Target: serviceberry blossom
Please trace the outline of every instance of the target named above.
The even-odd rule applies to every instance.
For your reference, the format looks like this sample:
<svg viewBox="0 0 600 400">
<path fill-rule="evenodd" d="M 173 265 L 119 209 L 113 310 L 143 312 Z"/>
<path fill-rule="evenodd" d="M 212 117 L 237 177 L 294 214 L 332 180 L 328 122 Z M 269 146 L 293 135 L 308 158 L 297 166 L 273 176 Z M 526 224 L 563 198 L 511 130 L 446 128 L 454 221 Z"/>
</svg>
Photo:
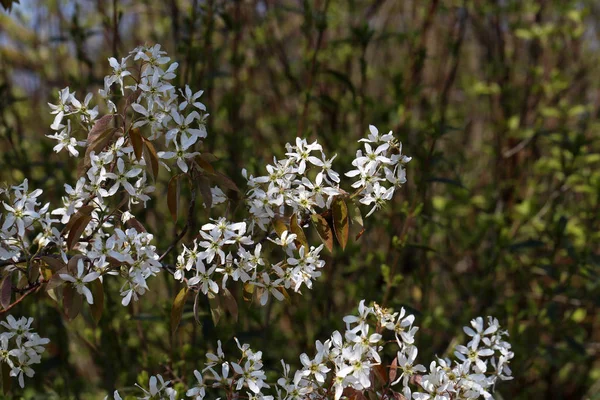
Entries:
<svg viewBox="0 0 600 400">
<path fill-rule="evenodd" d="M 407 332 L 413 329 L 414 316 L 407 315 L 403 307 L 398 313 L 375 304 L 368 307 L 363 299 L 359 305 L 358 315 L 345 316 L 346 328 L 344 332 L 336 331 L 324 342 L 316 340 L 314 354 L 302 353 L 299 358 L 299 369 L 294 372 L 289 364 L 282 360 L 283 374 L 272 383 L 267 382 L 267 372 L 263 369 L 262 352 L 253 350 L 249 344 L 241 344 L 235 339 L 240 355 L 229 361 L 218 340 L 216 354 L 207 352 L 203 370 L 194 370 L 195 380 L 186 392 L 188 398 L 197 399 L 212 398 L 219 393 L 225 392 L 227 398 L 277 399 L 281 400 L 314 399 L 335 399 L 357 397 L 369 397 L 368 392 L 376 398 L 401 398 L 419 400 L 490 399 L 497 380 L 511 379 L 508 363 L 513 357 L 509 344 L 501 339 L 508 334 L 501 331 L 496 320 L 489 316 L 487 329 L 482 329 L 480 353 L 481 360 L 486 366 L 486 373 L 462 355 L 453 361 L 439 358 L 429 363 L 429 369 L 417 363 L 418 349 L 413 340 L 408 343 L 397 332 L 399 325 Z M 154 398 L 167 399 L 175 398 L 174 390 L 160 376 L 151 378 L 150 390 L 142 388 L 145 396 L 153 392 Z M 385 347 L 396 346 L 396 354 L 393 360 L 385 360 Z M 376 368 L 389 374 L 389 381 L 382 386 Z M 389 333 L 396 337 L 396 341 L 385 338 Z M 456 352 L 463 354 L 459 345 Z M 115 391 L 115 399 L 120 399 Z M 148 399 L 141 396 L 135 399 Z"/>
<path fill-rule="evenodd" d="M 16 320 L 12 315 L 8 315 L 5 321 L 0 322 L 0 323 L 6 330 L 0 334 L 0 361 L 7 363 L 10 368 L 10 376 L 17 378 L 20 386 L 24 388 L 24 376 L 33 377 L 35 373 L 31 365 L 41 363 L 41 355 L 45 350 L 44 346 L 49 343 L 49 339 L 41 337 L 32 330 L 31 326 L 33 322 L 33 318 L 28 318 L 22 317 Z"/>
<path fill-rule="evenodd" d="M 244 169 L 241 173 L 248 183 L 243 203 L 248 216 L 237 220 L 215 218 L 201 226 L 190 243 L 177 244 L 183 235 L 160 256 L 153 237 L 135 217 L 137 210 L 147 205 L 157 187 L 162 188 L 160 173 L 199 181 L 204 206 L 228 208 L 233 204 L 223 189 L 238 190 L 234 183 L 211 185 L 204 183 L 220 176 L 207 162 L 216 158 L 202 150 L 208 112 L 199 100 L 203 92 L 172 85 L 179 64 L 172 62 L 160 45 L 137 47 L 120 60 L 108 58 L 112 73 L 105 77 L 98 99 L 110 113 L 101 116 L 90 92 L 80 101 L 68 87 L 59 91 L 56 104 L 49 104 L 54 118 L 48 138 L 57 141 L 54 150 L 80 158 L 77 181 L 64 185 L 65 193 L 57 207 L 38 202 L 42 189 L 29 190 L 27 179 L 17 186 L 0 189 L 0 261 L 8 261 L 4 271 L 24 277 L 40 261 L 59 267 L 52 280 L 71 285 L 92 305 L 95 300 L 87 284 L 108 279 L 120 279 L 121 304 L 126 306 L 148 292 L 148 279 L 165 270 L 189 289 L 210 296 L 231 295 L 226 286 L 239 281 L 257 304 L 265 305 L 271 297 L 281 301 L 288 296 L 287 290 L 311 289 L 326 263 L 321 256 L 324 245 L 311 246 L 303 232 L 312 219 L 326 216 L 339 201 L 369 207 L 368 217 L 391 200 L 396 189 L 406 182 L 405 166 L 412 158 L 402 154 L 402 144 L 390 133 L 382 134 L 372 125 L 353 161 L 351 170 L 341 175 L 333 167 L 337 155 L 327 156 L 321 144 L 300 137 L 285 145 L 285 156 L 265 166 L 265 175 L 254 176 Z M 227 398 L 278 400 L 339 398 L 372 391 L 379 398 L 397 398 L 396 385 L 407 400 L 489 398 L 497 381 L 511 379 L 510 362 L 514 356 L 496 319 L 477 317 L 465 331 L 470 340 L 454 349 L 455 360 L 436 358 L 427 368 L 418 363 L 415 318 L 403 309 L 396 312 L 360 301 L 357 315 L 344 317 L 345 331 L 334 331 L 327 340 L 315 342 L 315 351 L 301 354 L 296 372 L 282 359 L 283 376 L 268 384 L 261 353 L 237 342 L 241 355 L 229 361 L 218 342 L 216 354 L 208 353 L 204 368 L 194 371 L 195 383 L 185 392 L 188 398 L 203 399 L 211 389 L 227 392 Z M 48 341 L 31 332 L 31 319 L 9 317 L 2 325 L 9 330 L 0 334 L 0 360 L 6 362 L 23 387 L 25 374 L 30 377 Z M 178 399 L 169 381 L 158 375 L 152 377 L 137 399 Z M 396 373 L 387 388 L 374 383 L 375 369 L 385 367 Z M 163 262 L 164 257 L 179 249 L 174 266 Z M 353 178 L 345 191 L 342 176 Z M 394 354 L 394 360 L 386 360 L 383 354 Z M 39 280 L 29 285 L 44 285 L 47 281 Z M 112 398 L 122 399 L 116 390 Z M 387 353 L 385 347 L 396 346 Z"/>
<path fill-rule="evenodd" d="M 101 275 L 97 272 L 90 272 L 85 275 L 85 271 L 84 262 L 82 258 L 77 261 L 77 275 L 73 276 L 69 274 L 65 274 L 63 273 L 59 274 L 60 278 L 65 281 L 73 284 L 79 294 L 85 295 L 86 300 L 89 304 L 93 304 L 93 296 L 90 289 L 85 285 L 97 279 Z"/>
</svg>

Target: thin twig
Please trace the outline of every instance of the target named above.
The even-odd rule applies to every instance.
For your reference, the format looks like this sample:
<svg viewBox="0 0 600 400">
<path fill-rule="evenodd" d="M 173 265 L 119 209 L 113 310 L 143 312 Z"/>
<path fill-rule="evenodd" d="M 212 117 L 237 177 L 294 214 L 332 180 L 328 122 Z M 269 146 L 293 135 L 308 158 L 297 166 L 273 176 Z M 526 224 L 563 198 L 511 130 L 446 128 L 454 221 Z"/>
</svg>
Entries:
<svg viewBox="0 0 600 400">
<path fill-rule="evenodd" d="M 37 291 L 41 286 L 41 285 L 38 281 L 38 285 L 34 285 L 17 300 L 6 308 L 2 310 L 0 310 L 0 315 L 4 314 L 9 311 L 15 306 L 18 304 L 26 297 L 30 294 Z"/>
<path fill-rule="evenodd" d="M 159 258 L 159 262 L 163 260 L 176 246 L 179 241 L 184 237 L 192 223 L 196 201 L 196 186 L 192 184 L 191 193 L 191 198 L 188 209 L 188 217 L 185 225 L 180 233 L 176 237 L 173 241 L 165 251 Z"/>
</svg>

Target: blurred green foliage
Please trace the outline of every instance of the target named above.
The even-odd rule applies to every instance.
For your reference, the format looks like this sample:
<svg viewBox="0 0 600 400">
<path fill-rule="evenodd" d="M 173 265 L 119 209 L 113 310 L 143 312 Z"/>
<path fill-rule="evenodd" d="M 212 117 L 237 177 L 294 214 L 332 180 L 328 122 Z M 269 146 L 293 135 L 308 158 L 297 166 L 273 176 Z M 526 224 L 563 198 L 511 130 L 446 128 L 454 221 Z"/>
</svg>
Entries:
<svg viewBox="0 0 600 400">
<path fill-rule="evenodd" d="M 186 305 L 180 329 L 171 336 L 168 315 L 178 288 L 166 273 L 154 279 L 151 294 L 126 308 L 120 306 L 117 283 L 108 284 L 104 317 L 96 327 L 89 314 L 70 323 L 43 293 L 15 308 L 15 313 L 36 317 L 37 331 L 52 340 L 45 360 L 23 394 L 25 398 L 97 398 L 156 373 L 188 379 L 207 349 L 214 349 L 219 337 L 226 349 L 234 346 L 233 335 L 265 351 L 266 365 L 277 370 L 280 357 L 295 364 L 298 355 L 342 326 L 341 319 L 363 298 L 397 308 L 404 305 L 418 315 L 420 360 L 446 355 L 462 334 L 460 328 L 476 315 L 495 315 L 510 332 L 516 358 L 513 363 L 515 380 L 499 386 L 500 399 L 600 399 L 600 254 L 599 250 L 600 172 L 599 100 L 600 5 L 594 0 L 171 0 L 160 2 L 142 0 L 22 1 L 9 12 L 0 12 L 0 181 L 14 183 L 29 177 L 31 187 L 45 188 L 44 201 L 59 202 L 64 183 L 75 182 L 76 161 L 52 152 L 53 142 L 44 137 L 52 120 L 46 103 L 55 101 L 57 89 L 68 86 L 80 96 L 100 88 L 109 56 L 121 56 L 140 43 L 161 43 L 179 64 L 179 84 L 206 90 L 202 99 L 210 111 L 207 148 L 221 159 L 215 166 L 242 185 L 241 167 L 256 174 L 297 135 L 319 140 L 328 153 L 339 153 L 334 168 L 345 171 L 370 123 L 394 132 L 414 160 L 408 165 L 408 182 L 389 206 L 368 220 L 365 235 L 328 257 L 325 272 L 312 290 L 292 297 L 292 301 L 263 308 L 242 301 L 242 288 L 233 291 L 240 304 L 239 322 L 226 318 L 213 327 L 206 299 L 200 327 L 194 321 L 191 303 Z M 165 196 L 159 196 L 139 217 L 156 236 L 158 249 L 167 247 L 178 227 L 169 219 Z M 196 224 L 206 221 L 206 214 L 198 210 Z M 166 192 L 165 181 L 158 191 Z"/>
</svg>

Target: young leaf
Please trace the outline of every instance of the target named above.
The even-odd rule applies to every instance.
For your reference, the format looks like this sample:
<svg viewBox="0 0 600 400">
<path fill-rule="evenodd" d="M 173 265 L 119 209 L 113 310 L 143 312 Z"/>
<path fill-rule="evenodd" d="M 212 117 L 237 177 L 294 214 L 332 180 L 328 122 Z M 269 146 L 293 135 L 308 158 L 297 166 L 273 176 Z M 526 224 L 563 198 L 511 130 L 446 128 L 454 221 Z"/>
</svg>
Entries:
<svg viewBox="0 0 600 400">
<path fill-rule="evenodd" d="M 64 285 L 63 294 L 63 307 L 66 315 L 69 320 L 73 320 L 79 313 L 81 311 L 83 299 L 81 294 L 77 292 L 74 286 L 70 284 Z"/>
<path fill-rule="evenodd" d="M 125 223 L 126 226 L 130 228 L 134 228 L 138 233 L 144 232 L 148 232 L 147 231 L 143 225 L 134 217 L 128 219 Z"/>
<path fill-rule="evenodd" d="M 134 149 L 134 153 L 137 160 L 140 161 L 142 156 L 143 150 L 143 138 L 140 132 L 139 128 L 134 128 L 130 130 L 129 135 L 130 140 L 133 148 Z"/>
<path fill-rule="evenodd" d="M 97 120 L 95 124 L 88 134 L 87 139 L 87 143 L 85 155 L 82 163 L 79 168 L 79 176 L 81 177 L 91 165 L 91 153 L 99 154 L 110 141 L 117 130 L 117 129 L 110 126 L 113 119 L 113 115 L 106 115 Z"/>
<path fill-rule="evenodd" d="M 202 325 L 199 316 L 199 297 L 201 293 L 202 292 L 198 291 L 195 296 L 193 308 L 193 312 L 195 321 L 200 325 Z"/>
<path fill-rule="evenodd" d="M 273 219 L 273 225 L 276 232 L 280 238 L 283 233 L 284 232 L 288 230 L 288 228 L 282 218 L 278 217 L 277 217 Z"/>
<path fill-rule="evenodd" d="M 152 142 L 148 140 L 144 140 L 143 154 L 146 161 L 146 166 L 148 171 L 155 181 L 158 175 L 159 165 L 159 161 L 158 156 Z"/>
<path fill-rule="evenodd" d="M 178 210 L 180 201 L 180 181 L 181 173 L 172 177 L 169 182 L 168 187 L 167 202 L 169 210 L 171 214 L 172 219 L 176 222 L 178 217 Z"/>
<path fill-rule="evenodd" d="M 182 316 L 183 310 L 187 296 L 188 292 L 187 286 L 181 289 L 175 298 L 172 308 L 170 321 L 171 327 L 171 333 L 174 334 L 178 327 Z"/>
<path fill-rule="evenodd" d="M 210 174 L 214 174 L 215 172 L 214 168 L 213 167 L 207 159 L 203 155 L 195 156 L 195 160 L 199 167 L 200 167 Z"/>
<path fill-rule="evenodd" d="M 333 224 L 336 236 L 342 248 L 345 249 L 348 240 L 349 224 L 348 210 L 345 201 L 338 196 L 332 201 L 332 206 Z"/>
<path fill-rule="evenodd" d="M 68 222 L 61 232 L 61 234 L 64 234 L 70 230 L 75 222 L 82 216 L 89 216 L 95 208 L 94 206 L 90 205 L 86 205 L 81 207 L 80 207 L 77 212 L 76 212 L 72 215 L 71 216 Z"/>
<path fill-rule="evenodd" d="M 11 302 L 12 290 L 12 273 L 9 273 L 4 279 L 0 288 L 0 302 L 3 308 L 7 309 Z"/>
<path fill-rule="evenodd" d="M 294 213 L 290 218 L 290 232 L 297 235 L 297 244 L 299 249 L 303 245 L 307 251 L 309 249 L 308 242 L 304 232 L 302 228 L 298 223 L 296 214 Z"/>
<path fill-rule="evenodd" d="M 397 356 L 392 362 L 390 367 L 389 376 L 389 381 L 391 382 L 395 381 L 397 374 Z"/>
<path fill-rule="evenodd" d="M 238 307 L 237 302 L 229 290 L 225 288 L 226 289 L 222 289 L 220 293 L 222 298 L 222 302 L 224 307 L 233 317 L 236 322 L 238 319 Z"/>
<path fill-rule="evenodd" d="M 69 272 L 66 266 L 64 268 L 59 270 L 55 272 L 46 284 L 44 289 L 48 292 L 56 288 L 66 282 L 60 278 L 59 274 L 69 274 Z"/>
<path fill-rule="evenodd" d="M 69 232 L 67 239 L 67 246 L 69 250 L 72 250 L 75 244 L 77 243 L 84 231 L 89 222 L 91 221 L 92 217 L 87 215 L 84 215 L 77 219 L 74 223 Z"/>
<path fill-rule="evenodd" d="M 240 191 L 236 184 L 228 177 L 222 173 L 215 171 L 215 173 L 209 176 L 210 179 L 223 188 L 232 190 L 237 192 L 241 192 Z"/>
<path fill-rule="evenodd" d="M 364 226 L 364 224 L 362 216 L 360 209 L 357 204 L 353 201 L 347 206 L 349 215 L 350 215 L 351 220 L 352 224 L 355 224 L 360 226 L 360 227 Z"/>
<path fill-rule="evenodd" d="M 103 313 L 104 303 L 104 292 L 102 283 L 98 278 L 90 283 L 90 288 L 93 296 L 94 302 L 91 306 L 91 313 L 94 320 L 97 325 Z"/>
<path fill-rule="evenodd" d="M 243 287 L 243 299 L 248 302 L 252 300 L 252 297 L 255 291 L 255 287 L 253 284 L 249 283 L 245 283 Z"/>
<path fill-rule="evenodd" d="M 321 215 L 316 213 L 311 215 L 311 219 L 322 241 L 327 249 L 331 252 L 333 251 L 333 234 L 329 225 L 326 219 Z"/>
<path fill-rule="evenodd" d="M 218 323 L 220 319 L 223 312 L 222 308 L 221 307 L 219 297 L 213 293 L 209 291 L 208 296 L 211 314 L 215 327 Z"/>
<path fill-rule="evenodd" d="M 212 193 L 209 180 L 204 175 L 200 175 L 197 180 L 198 187 L 202 196 L 206 209 L 210 210 L 212 206 Z"/>
<path fill-rule="evenodd" d="M 55 272 L 61 270 L 61 269 L 66 267 L 66 265 L 60 258 L 56 258 L 48 256 L 40 256 L 41 260 L 47 264 L 52 272 Z"/>
</svg>

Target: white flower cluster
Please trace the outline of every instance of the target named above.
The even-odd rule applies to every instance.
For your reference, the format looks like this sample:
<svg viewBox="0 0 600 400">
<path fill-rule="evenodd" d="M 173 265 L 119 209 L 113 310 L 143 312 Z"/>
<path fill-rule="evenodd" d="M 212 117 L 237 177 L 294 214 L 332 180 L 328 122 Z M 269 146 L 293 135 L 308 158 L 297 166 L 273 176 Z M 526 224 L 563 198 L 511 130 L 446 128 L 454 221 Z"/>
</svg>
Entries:
<svg viewBox="0 0 600 400">
<path fill-rule="evenodd" d="M 0 361 L 7 363 L 10 368 L 10 376 L 17 377 L 20 386 L 24 388 L 24 375 L 30 377 L 34 377 L 34 371 L 29 365 L 41 363 L 41 355 L 45 350 L 44 345 L 49 344 L 49 339 L 40 337 L 37 333 L 33 332 L 31 326 L 34 318 L 28 318 L 22 317 L 17 320 L 12 315 L 8 315 L 5 321 L 0 322 L 0 323 L 6 330 L 0 334 Z"/>
<path fill-rule="evenodd" d="M 375 126 L 369 125 L 370 133 L 366 139 L 360 139 L 359 142 L 364 142 L 364 153 L 359 149 L 352 164 L 356 168 L 344 174 L 349 177 L 359 177 L 351 186 L 358 190 L 361 197 L 360 203 L 367 205 L 375 204 L 366 216 L 371 215 L 375 210 L 381 208 L 385 202 L 391 200 L 396 187 L 406 183 L 406 172 L 403 166 L 413 158 L 402 155 L 402 144 L 395 139 L 391 131 L 387 134 L 381 135 Z M 383 185 L 383 181 L 392 184 L 389 188 Z"/>
<path fill-rule="evenodd" d="M 418 352 L 415 342 L 415 335 L 418 329 L 414 324 L 414 317 L 402 309 L 398 312 L 391 312 L 378 306 L 366 307 L 363 299 L 359 304 L 358 315 L 345 316 L 346 329 L 344 334 L 337 331 L 325 342 L 315 341 L 316 352 L 312 358 L 305 353 L 300 356 L 301 368 L 291 375 L 291 367 L 282 360 L 283 374 L 275 385 L 266 383 L 267 375 L 263 369 L 262 352 L 252 350 L 248 344 L 241 344 L 235 339 L 242 356 L 235 362 L 227 361 L 219 340 L 216 353 L 208 353 L 204 369 L 194 371 L 197 382 L 186 391 L 187 398 L 203 400 L 212 389 L 227 398 L 241 398 L 273 400 L 327 399 L 354 398 L 366 392 L 372 392 L 376 398 L 389 398 L 421 400 L 490 399 L 492 389 L 498 380 L 512 379 L 508 363 L 513 357 L 510 344 L 502 339 L 507 333 L 500 330 L 497 320 L 489 317 L 485 327 L 483 318 L 479 317 L 471 321 L 472 328 L 464 327 L 465 332 L 472 338 L 466 346 L 457 346 L 455 354 L 458 360 L 441 359 L 431 362 L 429 372 L 421 365 L 415 363 Z M 177 392 L 159 375 L 150 379 L 150 390 L 142 389 L 146 396 L 137 399 L 153 399 L 177 400 Z M 389 343 L 397 343 L 397 355 L 388 368 L 383 367 L 384 347 Z M 386 331 L 393 333 L 396 340 L 388 340 L 383 337 Z M 402 392 L 397 392 L 392 388 L 402 382 Z M 275 388 L 272 394 L 264 393 L 265 389 Z M 113 398 L 122 399 L 116 390 Z"/>
<path fill-rule="evenodd" d="M 308 251 L 304 245 L 298 250 L 294 242 L 296 235 L 285 232 L 277 239 L 267 238 L 272 242 L 282 248 L 285 254 L 285 259 L 275 264 L 271 264 L 262 255 L 262 243 L 256 243 L 247 232 L 247 222 L 231 223 L 224 218 L 220 218 L 210 223 L 203 225 L 200 231 L 201 241 L 195 240 L 190 248 L 184 246 L 184 251 L 178 255 L 174 278 L 184 281 L 186 271 L 194 270 L 194 276 L 186 280 L 189 286 L 196 286 L 205 294 L 219 292 L 219 285 L 216 281 L 221 280 L 221 286 L 224 290 L 229 279 L 253 285 L 262 292 L 259 297 L 261 305 L 265 305 L 270 295 L 281 301 L 285 298 L 281 290 L 292 287 L 297 293 L 303 284 L 310 288 L 312 287 L 312 280 L 320 276 L 320 270 L 326 263 L 318 258 L 323 246 L 311 247 Z"/>
<path fill-rule="evenodd" d="M 98 106 L 91 108 L 91 93 L 81 102 L 66 88 L 60 91 L 58 104 L 50 105 L 56 116 L 51 126 L 56 152 L 64 150 L 76 158 L 85 146 L 81 175 L 74 187 L 66 184 L 62 207 L 51 210 L 37 201 L 43 190 L 29 192 L 27 180 L 10 190 L 0 189 L 3 212 L 0 216 L 0 261 L 10 260 L 9 268 L 52 250 L 65 266 L 57 275 L 91 303 L 95 301 L 88 285 L 109 275 L 120 275 L 124 280 L 121 292 L 123 306 L 147 292 L 147 279 L 164 269 L 152 238 L 132 216 L 133 205 L 148 202 L 157 163 L 169 170 L 175 166 L 184 174 L 202 166 L 196 157 L 203 157 L 196 150 L 206 136 L 206 107 L 199 101 L 202 91 L 194 93 L 188 86 L 179 91 L 171 84 L 177 67 L 158 46 L 137 48 L 120 61 L 109 58 L 113 73 L 105 78 L 100 94 L 111 114 L 99 118 Z M 287 288 L 299 292 L 304 285 L 310 289 L 326 263 L 319 257 L 324 245 L 311 247 L 296 228 L 305 226 L 314 214 L 328 210 L 337 196 L 348 202 L 358 198 L 360 203 L 371 207 L 367 217 L 393 197 L 394 190 L 407 181 L 404 166 L 411 158 L 402 154 L 402 145 L 390 133 L 382 135 L 371 125 L 369 136 L 363 140 L 364 150 L 358 150 L 347 177 L 359 179 L 352 184 L 353 194 L 340 189 L 340 174 L 331 167 L 336 156 L 327 159 L 320 144 L 297 138 L 294 145 L 286 144 L 286 157 L 266 167 L 267 175 L 254 177 L 243 170 L 249 188 L 245 199 L 250 217 L 245 221 L 233 222 L 221 217 L 201 226 L 198 237 L 178 255 L 173 277 L 206 295 L 222 292 L 230 280 L 245 283 L 264 306 L 271 295 L 282 301 Z M 490 398 L 490 392 L 497 380 L 510 379 L 509 361 L 514 357 L 495 319 L 476 318 L 465 331 L 471 339 L 466 345 L 455 348 L 457 360 L 439 359 L 431 363 L 428 371 L 416 362 L 414 317 L 403 310 L 393 313 L 376 306 L 368 307 L 361 301 L 358 316 L 345 316 L 345 333 L 335 332 L 324 342 L 316 341 L 316 355 L 300 355 L 301 368 L 293 374 L 283 360 L 284 375 L 274 384 L 267 384 L 260 353 L 238 343 L 242 356 L 235 361 L 226 361 L 219 342 L 217 354 L 209 354 L 204 370 L 194 372 L 198 383 L 186 392 L 188 397 L 203 399 L 209 387 L 225 392 L 228 398 L 273 399 L 289 400 L 352 397 L 353 392 L 373 391 L 379 398 L 433 399 L 437 400 Z M 31 320 L 8 318 L 8 332 L 0 334 L 2 360 L 9 364 L 23 387 L 23 375 L 32 376 L 31 364 L 38 363 L 46 340 L 30 331 Z M 152 377 L 142 399 L 176 399 L 177 393 L 160 375 Z M 398 344 L 386 386 L 375 383 L 376 368 L 383 368 L 383 348 L 389 342 Z M 211 208 L 228 200 L 224 192 L 216 186 L 211 188 Z M 74 241 L 67 235 L 79 222 L 82 234 Z M 120 95 L 110 91 L 117 84 L 123 101 L 113 102 Z M 402 394 L 393 392 L 391 386 L 402 383 Z M 28 238 L 37 228 L 38 232 L 33 247 Z M 161 139 L 164 151 L 156 151 L 153 145 Z M 78 133 L 87 134 L 87 141 L 77 141 Z M 396 337 L 390 341 L 383 338 L 386 331 Z M 70 227 L 61 233 L 58 223 Z M 270 230 L 278 225 L 276 237 Z M 275 393 L 262 394 L 272 387 Z M 275 251 L 264 251 L 274 245 Z"/>
<path fill-rule="evenodd" d="M 251 225 L 251 231 L 256 224 L 263 230 L 267 230 L 270 223 L 276 216 L 284 216 L 286 206 L 299 216 L 313 213 L 316 206 L 323 208 L 329 206 L 334 196 L 344 193 L 339 189 L 340 175 L 332 169 L 332 162 L 335 156 L 328 160 L 322 150 L 322 146 L 316 142 L 309 144 L 305 139 L 297 138 L 295 146 L 286 144 L 288 158 L 278 160 L 274 157 L 274 163 L 266 166 L 268 175 L 255 177 L 247 175 L 247 171 L 243 169 L 242 173 L 247 180 L 249 189 L 247 193 L 246 201 L 249 211 L 252 216 Z M 305 176 L 310 165 L 316 167 L 318 171 L 312 180 Z M 321 158 L 314 156 L 313 152 L 318 152 Z"/>
<path fill-rule="evenodd" d="M 36 189 L 29 193 L 28 180 L 26 179 L 19 185 L 10 187 L 13 190 L 0 189 L 0 196 L 6 197 L 2 204 L 4 211 L 0 216 L 1 227 L 0 234 L 0 260 L 17 260 L 23 253 L 27 253 L 31 243 L 29 243 L 28 234 L 38 226 L 42 232 L 38 238 L 42 246 L 46 244 L 50 237 L 55 237 L 60 236 L 59 232 L 51 226 L 53 221 L 48 213 L 49 203 L 41 207 L 37 199 L 42 193 L 42 189 Z"/>
<path fill-rule="evenodd" d="M 65 188 L 67 196 L 63 197 L 63 207 L 53 210 L 51 214 L 61 216 L 61 223 L 66 224 L 82 207 L 90 205 L 94 207 L 89 213 L 92 217 L 82 234 L 92 240 L 76 244 L 76 249 L 88 258 L 92 265 L 90 269 L 102 274 L 117 274 L 115 265 L 121 265 L 120 272 L 126 281 L 121 290 L 124 306 L 147 290 L 146 279 L 158 273 L 161 267 L 154 246 L 150 245 L 153 235 L 131 228 L 124 231 L 115 227 L 117 221 L 108 201 L 122 189 L 126 192 L 129 208 L 143 201 L 144 207 L 154 189 L 150 182 L 146 166 L 150 162 L 145 151 L 142 157 L 136 156 L 130 129 L 149 128 L 148 138 L 143 138 L 144 146 L 153 146 L 145 142 L 163 137 L 167 151 L 156 152 L 157 160 L 168 169 L 163 160 L 172 160 L 184 172 L 188 171 L 187 161 L 200 153 L 191 151 L 193 146 L 206 136 L 204 122 L 207 116 L 204 105 L 197 100 L 203 92 L 194 93 L 186 86 L 185 91 L 178 90 L 168 82 L 176 77 L 177 62 L 169 64 L 170 59 L 158 44 L 152 47 L 138 47 L 119 62 L 113 58 L 108 59 L 114 73 L 104 78 L 104 87 L 100 92 L 113 116 L 109 115 L 97 120 L 95 124 L 107 129 L 120 118 L 124 123 L 117 130 L 106 148 L 91 152 L 89 166 L 74 188 L 66 183 Z M 78 142 L 72 136 L 71 126 L 83 126 L 84 133 L 91 130 L 98 115 L 97 108 L 89 110 L 90 93 L 82 104 L 66 87 L 59 92 L 59 104 L 50 106 L 56 116 L 51 128 L 61 132 L 48 136 L 59 141 L 54 150 L 58 152 L 66 147 L 73 156 L 79 155 L 76 145 L 86 145 L 86 142 Z M 116 114 L 119 110 L 111 98 L 111 88 L 115 83 L 119 86 L 121 94 L 129 96 L 122 114 Z M 217 188 L 211 188 L 215 196 L 213 204 L 223 203 L 224 193 Z M 133 112 L 133 119 L 128 127 L 127 121 L 129 106 Z M 139 77 L 134 77 L 129 69 L 141 71 Z M 124 79 L 131 79 L 133 84 L 125 87 Z M 53 241 L 58 242 L 62 251 L 63 243 L 54 236 Z M 77 291 L 86 293 L 80 284 Z M 108 117 L 107 122 L 101 120 Z"/>
<path fill-rule="evenodd" d="M 101 274 L 118 275 L 114 267 L 118 265 L 121 273 L 125 278 L 125 282 L 121 288 L 122 302 L 124 306 L 128 305 L 132 298 L 137 301 L 139 295 L 143 295 L 148 288 L 146 281 L 149 277 L 154 276 L 161 271 L 161 266 L 155 246 L 151 244 L 154 235 L 144 232 L 139 232 L 132 228 L 124 230 L 118 228 L 105 240 L 101 233 L 96 234 L 95 238 L 92 242 L 92 248 L 83 253 L 91 260 L 94 270 Z"/>
</svg>

